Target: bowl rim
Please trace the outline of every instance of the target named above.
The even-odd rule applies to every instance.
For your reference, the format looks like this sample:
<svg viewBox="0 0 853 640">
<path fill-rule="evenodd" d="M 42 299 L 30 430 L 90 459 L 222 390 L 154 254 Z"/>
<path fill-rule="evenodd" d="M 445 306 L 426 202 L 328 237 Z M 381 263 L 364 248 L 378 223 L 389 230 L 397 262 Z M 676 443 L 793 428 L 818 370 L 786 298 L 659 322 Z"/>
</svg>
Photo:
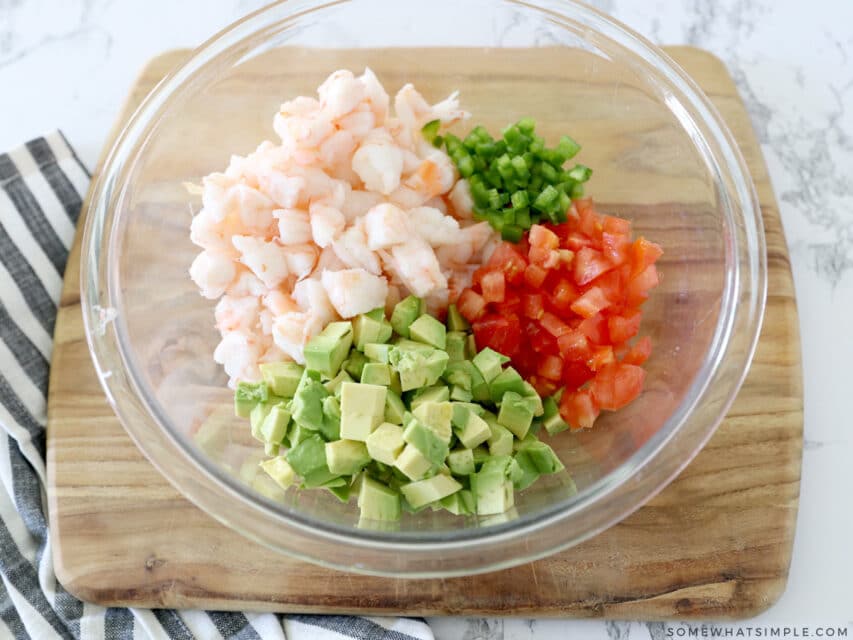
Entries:
<svg viewBox="0 0 853 640">
<path fill-rule="evenodd" d="M 81 300 L 87 342 L 103 389 L 126 430 L 158 470 L 189 499 L 218 520 L 261 543 L 313 562 L 368 573 L 400 575 L 399 571 L 385 565 L 359 566 L 351 561 L 343 563 L 272 542 L 246 523 L 233 522 L 222 505 L 211 502 L 209 490 L 238 500 L 284 529 L 322 537 L 324 542 L 370 550 L 381 556 L 417 551 L 437 555 L 462 552 L 474 542 L 498 546 L 520 540 L 537 530 L 554 529 L 611 496 L 650 464 L 680 432 L 714 381 L 734 332 L 736 316 L 746 317 L 747 340 L 739 375 L 728 379 L 728 390 L 713 419 L 691 446 L 692 453 L 658 476 L 646 486 L 632 506 L 599 521 L 580 535 L 515 555 L 452 570 L 404 572 L 410 577 L 447 576 L 495 570 L 537 558 L 583 541 L 632 513 L 666 486 L 689 463 L 716 430 L 746 376 L 761 329 L 766 293 L 766 252 L 760 207 L 744 160 L 728 128 L 694 81 L 658 47 L 598 10 L 573 0 L 504 0 L 509 4 L 545 12 L 565 20 L 567 12 L 599 35 L 616 41 L 658 71 L 678 94 L 670 108 L 681 107 L 680 123 L 698 134 L 702 147 L 695 140 L 719 187 L 724 173 L 734 185 L 746 230 L 747 256 L 753 281 L 746 304 L 737 304 L 742 294 L 741 240 L 735 234 L 727 251 L 726 279 L 719 315 L 709 349 L 684 399 L 656 433 L 618 467 L 576 496 L 505 523 L 433 533 L 415 532 L 385 532 L 347 527 L 319 521 L 255 493 L 214 464 L 176 430 L 170 428 L 162 407 L 139 375 L 135 357 L 127 342 L 127 327 L 123 316 L 108 311 L 122 308 L 120 279 L 115 261 L 109 260 L 121 237 L 110 204 L 121 196 L 128 183 L 122 181 L 142 152 L 149 132 L 171 99 L 187 88 L 187 81 L 210 62 L 270 26 L 265 20 L 283 8 L 295 9 L 272 23 L 278 25 L 304 14 L 351 0 L 280 0 L 234 22 L 196 49 L 187 61 L 163 79 L 136 110 L 113 144 L 94 187 L 82 239 L 86 260 L 81 261 Z M 158 456 L 137 425 L 138 419 L 152 419 L 167 443 L 178 456 L 191 462 L 211 484 L 206 491 L 191 483 Z M 719 151 L 711 152 L 694 119 L 698 116 L 704 126 L 709 127 Z M 734 208 L 725 189 L 719 190 L 726 216 L 733 217 Z M 139 406 L 131 407 L 119 401 L 129 390 Z M 113 375 L 115 369 L 110 348 L 118 355 L 123 375 Z M 105 228 L 110 228 L 105 252 L 101 242 Z M 679 99 L 693 109 L 690 114 Z M 104 313 L 115 316 L 104 322 Z"/>
</svg>

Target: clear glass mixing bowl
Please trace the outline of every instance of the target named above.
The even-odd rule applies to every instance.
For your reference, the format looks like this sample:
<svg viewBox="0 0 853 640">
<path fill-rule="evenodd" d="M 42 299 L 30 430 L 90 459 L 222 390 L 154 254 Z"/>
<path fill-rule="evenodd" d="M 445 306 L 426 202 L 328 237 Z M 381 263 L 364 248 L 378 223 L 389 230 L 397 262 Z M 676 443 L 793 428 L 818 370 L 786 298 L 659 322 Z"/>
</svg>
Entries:
<svg viewBox="0 0 853 640">
<path fill-rule="evenodd" d="M 87 335 L 100 380 L 126 429 L 157 468 L 187 497 L 218 520 L 277 551 L 346 570 L 413 577 L 458 575 L 497 569 L 535 559 L 588 538 L 631 513 L 671 480 L 702 447 L 723 417 L 747 371 L 760 328 L 765 296 L 765 248 L 759 208 L 743 161 L 729 131 L 694 83 L 660 49 L 593 9 L 567 0 L 441 0 L 388 2 L 380 0 L 288 0 L 252 14 L 207 42 L 154 90 L 123 130 L 95 187 L 83 240 L 82 294 Z M 230 395 L 224 374 L 211 358 L 219 336 L 213 325 L 213 304 L 199 296 L 186 271 L 197 251 L 188 238 L 192 213 L 200 204 L 183 186 L 225 166 L 231 153 L 245 154 L 273 135 L 270 120 L 283 100 L 310 93 L 336 68 L 361 69 L 369 64 L 391 92 L 410 81 L 434 102 L 459 88 L 464 107 L 492 131 L 529 114 L 549 139 L 568 132 L 584 145 L 579 159 L 596 170 L 588 189 L 603 209 L 632 217 L 636 231 L 663 244 L 662 283 L 647 304 L 644 328 L 656 344 L 643 395 L 627 409 L 601 417 L 594 430 L 548 439 L 571 473 L 540 482 L 518 495 L 516 511 L 503 518 L 461 518 L 430 510 L 405 517 L 396 531 L 357 527 L 357 508 L 324 492 L 291 490 L 280 495 L 250 475 L 259 457 L 244 421 L 229 416 Z"/>
</svg>

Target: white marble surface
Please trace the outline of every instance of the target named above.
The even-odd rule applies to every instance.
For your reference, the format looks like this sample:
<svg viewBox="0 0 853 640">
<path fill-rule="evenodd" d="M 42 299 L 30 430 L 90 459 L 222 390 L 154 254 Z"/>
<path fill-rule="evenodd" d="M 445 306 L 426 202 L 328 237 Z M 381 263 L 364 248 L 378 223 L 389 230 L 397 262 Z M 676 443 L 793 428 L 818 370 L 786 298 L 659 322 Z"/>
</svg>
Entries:
<svg viewBox="0 0 853 640">
<path fill-rule="evenodd" d="M 805 447 L 799 520 L 788 589 L 777 604 L 757 619 L 739 626 L 742 630 L 759 625 L 812 625 L 842 625 L 853 625 L 853 500 L 853 436 L 844 403 L 851 387 L 847 364 L 853 361 L 853 344 L 849 332 L 853 313 L 853 0 L 599 0 L 594 3 L 655 41 L 664 44 L 691 44 L 711 50 L 727 63 L 745 99 L 767 159 L 791 250 L 801 319 L 805 388 Z M 230 21 L 263 4 L 255 0 L 11 0 L 0 0 L 0 150 L 59 126 L 92 169 L 107 132 L 135 74 L 148 58 L 168 48 L 196 45 Z M 686 637 L 682 625 L 665 626 L 657 623 L 540 621 L 513 619 L 431 619 L 437 638 L 489 639 L 640 638 Z"/>
</svg>

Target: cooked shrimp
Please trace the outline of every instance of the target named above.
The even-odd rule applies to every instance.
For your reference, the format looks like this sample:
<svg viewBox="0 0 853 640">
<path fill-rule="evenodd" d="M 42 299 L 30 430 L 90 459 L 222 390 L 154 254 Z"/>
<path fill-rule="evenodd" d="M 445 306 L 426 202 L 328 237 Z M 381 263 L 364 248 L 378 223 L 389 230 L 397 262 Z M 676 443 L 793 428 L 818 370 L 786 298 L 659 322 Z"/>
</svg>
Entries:
<svg viewBox="0 0 853 640">
<path fill-rule="evenodd" d="M 368 189 L 387 195 L 391 193 L 399 186 L 403 167 L 403 155 L 401 150 L 392 143 L 384 142 L 366 142 L 360 146 L 353 156 L 352 167 Z"/>
<path fill-rule="evenodd" d="M 449 194 L 449 200 L 453 207 L 453 212 L 458 219 L 468 219 L 472 218 L 474 205 L 468 181 L 464 179 L 459 179 Z"/>
<path fill-rule="evenodd" d="M 325 167 L 333 169 L 343 165 L 351 165 L 352 156 L 358 145 L 355 136 L 347 130 L 342 129 L 337 131 L 322 143 L 319 148 L 319 158 Z"/>
<path fill-rule="evenodd" d="M 296 303 L 291 296 L 277 289 L 275 289 L 263 296 L 262 301 L 263 306 L 276 316 L 291 311 L 298 311 L 299 309 Z"/>
<path fill-rule="evenodd" d="M 383 123 L 388 114 L 390 100 L 389 96 L 376 76 L 370 68 L 365 68 L 360 80 L 364 86 L 365 98 L 369 104 L 371 109 L 379 125 Z"/>
<path fill-rule="evenodd" d="M 228 286 L 225 292 L 229 295 L 237 297 L 253 296 L 258 297 L 265 295 L 268 291 L 266 285 L 250 270 L 240 263 L 234 263 L 237 270 L 237 276 Z"/>
<path fill-rule="evenodd" d="M 268 197 L 256 189 L 241 184 L 232 188 L 230 192 L 235 200 L 243 224 L 249 231 L 265 235 L 274 223 L 272 212 L 276 207 L 274 202 Z"/>
<path fill-rule="evenodd" d="M 368 108 L 356 110 L 337 120 L 337 124 L 341 129 L 353 135 L 356 140 L 363 140 L 372 130 L 381 125 L 381 121 L 377 121 L 377 115 Z"/>
<path fill-rule="evenodd" d="M 276 288 L 289 274 L 287 260 L 288 250 L 276 241 L 267 241 L 261 238 L 250 236 L 234 236 L 232 242 L 241 255 L 240 262 L 246 266 L 269 288 Z"/>
<path fill-rule="evenodd" d="M 284 352 L 274 343 L 273 343 L 265 350 L 258 360 L 259 364 L 266 363 L 288 361 L 293 359 Z M 271 335 L 271 329 L 267 333 Z"/>
<path fill-rule="evenodd" d="M 306 187 L 306 179 L 300 175 L 290 175 L 274 170 L 259 172 L 258 181 L 261 189 L 271 197 L 277 207 L 288 209 L 296 207 L 302 198 L 303 191 Z"/>
<path fill-rule="evenodd" d="M 379 307 L 384 307 L 385 301 L 388 291 L 388 283 L 384 277 L 374 275 L 360 268 L 337 271 L 325 271 L 322 275 L 322 283 L 331 302 L 338 314 L 344 318 L 350 318 Z"/>
<path fill-rule="evenodd" d="M 276 346 L 283 352 L 298 363 L 304 364 L 304 346 L 307 341 L 306 332 L 306 325 L 308 318 L 308 314 L 304 312 L 288 312 L 276 318 L 272 328 L 272 335 Z"/>
<path fill-rule="evenodd" d="M 453 186 L 456 179 L 456 169 L 451 159 L 441 151 L 434 151 L 424 158 L 414 173 L 405 181 L 405 185 L 424 195 L 426 199 L 448 192 Z"/>
<path fill-rule="evenodd" d="M 230 202 L 228 195 L 230 189 L 237 183 L 234 179 L 223 173 L 212 173 L 202 179 L 202 201 L 203 209 L 206 210 L 214 222 L 221 222 L 226 216 Z"/>
<path fill-rule="evenodd" d="M 303 244 L 310 242 L 312 238 L 311 224 L 308 212 L 300 209 L 277 209 L 273 211 L 273 217 L 278 220 L 279 242 L 284 245 Z"/>
<path fill-rule="evenodd" d="M 313 98 L 301 96 L 284 103 L 280 106 L 279 113 L 283 116 L 305 116 L 319 111 L 320 107 L 320 102 Z"/>
<path fill-rule="evenodd" d="M 237 297 L 224 295 L 220 299 L 215 308 L 216 327 L 223 333 L 234 331 L 240 331 L 247 334 L 252 332 L 258 324 L 258 317 L 260 310 L 260 303 L 257 297 Z"/>
<path fill-rule="evenodd" d="M 390 201 L 401 208 L 407 210 L 423 205 L 430 198 L 423 193 L 402 184 L 387 197 Z"/>
<path fill-rule="evenodd" d="M 238 380 L 257 381 L 261 378 L 257 363 L 258 359 L 261 354 L 261 347 L 257 338 L 237 331 L 232 331 L 224 334 L 213 355 L 215 361 L 223 366 L 226 372 L 230 376 L 232 385 Z"/>
<path fill-rule="evenodd" d="M 333 246 L 327 246 L 320 252 L 320 256 L 314 269 L 314 273 L 322 273 L 323 271 L 330 270 L 335 271 L 348 268 L 347 266 L 338 256 L 335 252 Z"/>
<path fill-rule="evenodd" d="M 408 218 L 410 225 L 420 237 L 432 246 L 438 246 L 444 244 L 451 244 L 459 241 L 459 234 L 460 230 L 458 222 L 453 218 L 445 215 L 437 209 L 429 207 L 417 207 L 408 211 Z"/>
<path fill-rule="evenodd" d="M 203 296 L 209 299 L 215 299 L 223 295 L 226 289 L 236 276 L 236 269 L 233 260 L 226 254 L 205 250 L 196 257 L 190 268 L 190 275 L 192 279 L 199 288 Z"/>
<path fill-rule="evenodd" d="M 231 240 L 232 235 L 246 233 L 247 229 L 243 225 L 238 212 L 232 209 L 221 221 L 217 222 L 207 208 L 202 208 L 193 218 L 191 224 L 190 238 L 193 243 L 203 248 L 220 253 L 236 256 Z"/>
<path fill-rule="evenodd" d="M 366 233 L 361 218 L 356 223 L 344 232 L 332 245 L 337 256 L 350 268 L 362 268 L 375 275 L 381 275 L 381 268 L 378 257 L 368 246 Z"/>
<path fill-rule="evenodd" d="M 388 291 L 384 305 L 386 315 L 390 316 L 393 312 L 393 310 L 397 303 L 401 301 L 403 298 L 399 287 L 390 283 L 388 286 Z"/>
<path fill-rule="evenodd" d="M 303 311 L 313 314 L 324 319 L 326 323 L 336 318 L 336 312 L 319 277 L 312 277 L 298 282 L 293 289 L 293 297 L 295 301 Z"/>
<path fill-rule="evenodd" d="M 351 189 L 346 195 L 341 210 L 344 215 L 350 222 L 364 215 L 373 207 L 385 201 L 383 196 L 374 192 Z"/>
<path fill-rule="evenodd" d="M 365 85 L 348 70 L 338 70 L 331 74 L 318 89 L 321 108 L 326 116 L 332 119 L 338 118 L 354 110 L 359 103 L 365 98 Z"/>
<path fill-rule="evenodd" d="M 434 316 L 438 316 L 443 311 L 447 309 L 449 302 L 449 292 L 448 288 L 437 288 L 430 292 L 424 299 L 427 312 L 428 313 Z"/>
<path fill-rule="evenodd" d="M 287 251 L 285 257 L 289 272 L 301 280 L 307 276 L 313 271 L 319 257 L 319 250 L 314 244 L 303 244 L 301 245 L 292 245 L 287 247 Z"/>
<path fill-rule="evenodd" d="M 443 215 L 448 215 L 448 207 L 444 197 L 440 196 L 436 196 L 424 202 L 424 206 L 431 207 L 437 209 L 442 212 Z"/>
<path fill-rule="evenodd" d="M 346 219 L 339 209 L 319 201 L 311 204 L 309 209 L 310 217 L 311 231 L 314 243 L 320 247 L 324 248 L 332 244 L 342 233 L 346 225 Z"/>
<path fill-rule="evenodd" d="M 428 244 L 422 240 L 413 240 L 406 243 L 392 247 L 391 252 L 398 277 L 415 296 L 424 297 L 435 289 L 446 288 L 447 281 L 442 272 L 434 252 Z"/>
<path fill-rule="evenodd" d="M 364 217 L 364 222 L 367 235 L 368 247 L 372 250 L 381 249 L 405 242 L 412 237 L 412 230 L 408 224 L 406 214 L 399 208 L 392 204 L 384 203 L 371 208 Z"/>
</svg>

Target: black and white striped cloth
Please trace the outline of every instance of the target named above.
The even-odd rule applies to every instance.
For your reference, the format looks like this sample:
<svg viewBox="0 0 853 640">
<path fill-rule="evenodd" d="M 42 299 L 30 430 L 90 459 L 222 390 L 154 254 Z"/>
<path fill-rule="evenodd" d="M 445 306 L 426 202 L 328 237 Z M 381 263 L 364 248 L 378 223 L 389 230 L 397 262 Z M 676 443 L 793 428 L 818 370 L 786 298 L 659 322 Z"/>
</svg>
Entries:
<svg viewBox="0 0 853 640">
<path fill-rule="evenodd" d="M 142 638 L 171 639 L 307 639 L 414 640 L 434 637 L 424 621 L 411 619 L 315 616 L 105 608 L 76 600 L 54 579 L 44 496 L 46 398 L 54 322 L 64 269 L 90 175 L 59 132 L 54 132 L 7 153 L 0 153 L 0 429 L 0 479 L 3 485 L 0 501 L 0 638 L 136 640 Z"/>
</svg>

